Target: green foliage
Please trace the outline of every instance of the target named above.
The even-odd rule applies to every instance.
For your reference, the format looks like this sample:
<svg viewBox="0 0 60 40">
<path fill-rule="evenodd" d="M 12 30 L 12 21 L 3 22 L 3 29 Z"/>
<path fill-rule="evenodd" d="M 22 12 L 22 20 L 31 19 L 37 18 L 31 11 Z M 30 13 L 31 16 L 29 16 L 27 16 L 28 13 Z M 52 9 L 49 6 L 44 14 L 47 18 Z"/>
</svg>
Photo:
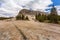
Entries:
<svg viewBox="0 0 60 40">
<path fill-rule="evenodd" d="M 41 21 L 39 22 L 43 22 L 47 20 L 51 23 L 58 23 L 59 20 L 60 22 L 60 16 L 58 16 L 57 11 L 55 7 L 54 6 L 51 10 L 50 14 L 48 16 L 41 14 L 43 15 L 39 14 L 38 15 L 36 14 L 35 16 L 36 20 Z"/>
<path fill-rule="evenodd" d="M 25 18 L 25 17 L 22 13 L 22 20 L 26 19 Z"/>
<path fill-rule="evenodd" d="M 40 21 L 38 22 L 43 22 L 47 20 L 49 20 L 50 23 L 58 23 L 59 20 L 60 22 L 60 16 L 51 14 L 47 15 L 49 16 L 43 15 L 35 15 L 36 20 Z"/>
<path fill-rule="evenodd" d="M 58 23 L 58 16 L 56 15 L 49 15 L 48 20 L 49 18 L 49 22 L 54 23 Z"/>
<path fill-rule="evenodd" d="M 14 17 L 0 17 L 0 20 L 10 19 Z"/>
<path fill-rule="evenodd" d="M 29 20 L 28 16 L 25 17 L 25 15 L 21 14 L 16 16 L 16 20 Z"/>
<path fill-rule="evenodd" d="M 60 16 L 59 14 L 58 19 L 60 22 Z"/>
<path fill-rule="evenodd" d="M 20 16 L 18 16 L 20 15 L 16 16 L 16 20 L 21 20 L 22 18 L 21 14 Z"/>
<path fill-rule="evenodd" d="M 38 15 L 36 13 L 35 17 L 36 21 L 38 19 Z"/>
<path fill-rule="evenodd" d="M 58 23 L 58 16 L 56 8 L 53 6 L 53 9 L 52 7 L 51 12 L 48 16 L 48 18 L 49 22 L 54 23 Z"/>
<path fill-rule="evenodd" d="M 44 16 L 39 16 L 38 19 L 39 22 L 44 22 Z"/>
<path fill-rule="evenodd" d="M 26 16 L 25 20 L 29 20 L 28 16 Z"/>
<path fill-rule="evenodd" d="M 37 20 L 40 18 L 38 17 L 42 15 L 39 14 L 36 14 L 35 17 L 36 21 Z"/>
<path fill-rule="evenodd" d="M 37 15 L 37 13 L 35 17 L 37 21 L 38 20 L 40 22 L 44 22 L 45 18 L 45 16 L 40 14 Z"/>
</svg>

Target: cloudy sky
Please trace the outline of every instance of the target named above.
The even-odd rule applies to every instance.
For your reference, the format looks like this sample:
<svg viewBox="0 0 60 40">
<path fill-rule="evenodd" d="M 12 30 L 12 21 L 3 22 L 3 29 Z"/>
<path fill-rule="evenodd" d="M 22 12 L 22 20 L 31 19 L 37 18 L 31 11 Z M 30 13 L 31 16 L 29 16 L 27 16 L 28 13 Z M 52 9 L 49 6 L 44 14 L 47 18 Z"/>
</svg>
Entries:
<svg viewBox="0 0 60 40">
<path fill-rule="evenodd" d="M 5 16 L 9 17 L 10 16 L 16 16 L 20 10 L 26 8 L 24 9 L 37 10 L 47 12 L 49 12 L 53 4 L 54 4 L 54 5 L 57 9 L 59 15 L 60 11 L 60 0 L 0 0 L 0 16 Z"/>
</svg>

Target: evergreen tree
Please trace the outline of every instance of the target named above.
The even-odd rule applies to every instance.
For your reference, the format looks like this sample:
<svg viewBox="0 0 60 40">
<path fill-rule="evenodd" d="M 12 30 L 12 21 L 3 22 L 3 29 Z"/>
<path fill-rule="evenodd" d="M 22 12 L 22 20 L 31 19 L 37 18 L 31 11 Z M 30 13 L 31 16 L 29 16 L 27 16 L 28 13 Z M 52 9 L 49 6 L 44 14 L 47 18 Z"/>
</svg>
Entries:
<svg viewBox="0 0 60 40">
<path fill-rule="evenodd" d="M 38 19 L 38 15 L 36 13 L 35 17 L 36 21 Z"/>
<path fill-rule="evenodd" d="M 45 18 L 45 16 L 40 14 L 41 13 L 35 15 L 36 20 L 40 21 L 38 22 L 43 22 Z"/>
<path fill-rule="evenodd" d="M 22 20 L 26 19 L 25 18 L 25 17 L 22 13 Z"/>
<path fill-rule="evenodd" d="M 58 17 L 56 8 L 53 6 L 51 10 L 51 12 L 49 16 L 48 15 L 48 20 L 49 18 L 50 22 L 54 23 L 58 23 L 58 18 L 56 17 Z"/>
<path fill-rule="evenodd" d="M 38 19 L 39 22 L 44 22 L 44 16 L 39 16 Z"/>
<path fill-rule="evenodd" d="M 25 20 L 29 20 L 28 16 L 26 16 Z"/>
<path fill-rule="evenodd" d="M 22 19 L 21 15 L 17 15 L 16 18 L 16 20 L 21 20 Z"/>
<path fill-rule="evenodd" d="M 58 16 L 59 22 L 60 20 L 60 16 Z"/>
</svg>

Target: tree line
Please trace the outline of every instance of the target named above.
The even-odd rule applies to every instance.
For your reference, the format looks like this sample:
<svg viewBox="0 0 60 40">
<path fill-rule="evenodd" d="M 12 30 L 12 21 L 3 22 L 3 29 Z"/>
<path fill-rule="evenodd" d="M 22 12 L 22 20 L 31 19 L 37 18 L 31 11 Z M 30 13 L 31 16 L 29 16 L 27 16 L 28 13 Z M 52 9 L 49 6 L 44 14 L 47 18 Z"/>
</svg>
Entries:
<svg viewBox="0 0 60 40">
<path fill-rule="evenodd" d="M 50 14 L 46 15 L 42 14 L 41 16 L 41 13 L 35 15 L 35 19 L 40 22 L 44 22 L 55 23 L 59 23 L 60 21 L 60 15 L 57 14 L 57 11 L 55 7 L 53 6 L 51 9 L 51 10 Z M 26 16 L 23 14 L 19 14 L 16 16 L 16 20 L 29 20 L 28 16 Z"/>
<path fill-rule="evenodd" d="M 25 16 L 24 14 L 20 14 L 16 16 L 16 20 L 29 20 L 28 16 Z"/>
<path fill-rule="evenodd" d="M 46 21 L 46 22 L 48 21 L 49 23 L 59 23 L 60 20 L 60 15 L 57 14 L 57 11 L 56 8 L 54 6 L 51 8 L 51 11 L 49 15 L 43 15 L 43 14 L 41 15 L 41 14 L 37 14 L 35 15 L 35 19 L 38 20 L 39 22 L 45 22 Z M 46 20 L 48 20 L 46 21 Z"/>
</svg>

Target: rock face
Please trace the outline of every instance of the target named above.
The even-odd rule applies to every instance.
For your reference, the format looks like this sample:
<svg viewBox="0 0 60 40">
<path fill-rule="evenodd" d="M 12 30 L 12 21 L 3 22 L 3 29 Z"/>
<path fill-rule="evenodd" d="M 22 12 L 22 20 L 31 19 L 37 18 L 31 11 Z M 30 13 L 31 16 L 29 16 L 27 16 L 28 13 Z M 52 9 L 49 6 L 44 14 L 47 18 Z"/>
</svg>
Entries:
<svg viewBox="0 0 60 40">
<path fill-rule="evenodd" d="M 19 12 L 18 16 L 20 14 L 27 14 L 31 15 L 40 14 L 42 15 L 43 13 L 45 16 L 45 13 L 40 11 L 32 11 L 34 10 L 30 11 L 32 10 L 23 9 Z"/>
</svg>

